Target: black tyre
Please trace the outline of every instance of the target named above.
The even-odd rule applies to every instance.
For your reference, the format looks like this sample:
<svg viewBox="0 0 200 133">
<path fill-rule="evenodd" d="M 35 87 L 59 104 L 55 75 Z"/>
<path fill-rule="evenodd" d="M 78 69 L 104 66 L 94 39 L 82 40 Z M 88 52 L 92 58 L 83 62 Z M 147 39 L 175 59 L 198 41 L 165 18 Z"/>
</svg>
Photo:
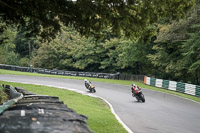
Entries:
<svg viewBox="0 0 200 133">
<path fill-rule="evenodd" d="M 145 102 L 145 99 L 143 94 L 141 92 L 140 97 L 142 102 Z"/>
<path fill-rule="evenodd" d="M 140 98 L 137 96 L 135 96 L 138 102 L 140 101 Z"/>
<path fill-rule="evenodd" d="M 94 93 L 97 91 L 93 88 L 91 88 L 91 92 Z"/>
<path fill-rule="evenodd" d="M 63 102 L 64 101 L 59 101 L 59 98 L 55 96 L 35 95 L 28 95 L 32 93 L 30 92 L 26 92 L 22 91 L 24 94 L 24 98 L 20 100 L 12 106 L 11 106 L 1 114 L 0 115 L 0 133 L 26 133 L 30 132 L 41 133 L 53 133 L 57 132 L 62 133 L 92 133 L 92 132 L 87 125 L 87 117 L 81 114 L 76 113 L 75 111 L 67 107 Z"/>
</svg>

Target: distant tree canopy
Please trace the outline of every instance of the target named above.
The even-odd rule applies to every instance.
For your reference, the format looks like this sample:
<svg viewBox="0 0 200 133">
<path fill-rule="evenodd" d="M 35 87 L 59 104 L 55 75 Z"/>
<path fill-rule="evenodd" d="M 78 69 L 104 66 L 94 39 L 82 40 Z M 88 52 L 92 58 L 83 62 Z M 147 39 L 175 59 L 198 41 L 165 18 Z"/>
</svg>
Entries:
<svg viewBox="0 0 200 133">
<path fill-rule="evenodd" d="M 72 25 L 83 35 L 102 35 L 101 31 L 108 27 L 108 26 L 112 28 L 112 32 L 119 36 L 122 32 L 128 37 L 135 37 L 139 36 L 144 33 L 149 25 L 159 21 L 161 17 L 166 17 L 170 19 L 178 19 L 186 15 L 187 11 L 195 4 L 195 0 L 79 0 L 75 1 L 67 0 L 0 0 L 0 17 L 8 24 L 18 24 L 25 25 L 30 28 L 33 34 L 37 34 L 45 38 L 50 37 L 54 37 L 56 32 L 60 31 L 61 23 L 67 26 Z"/>
<path fill-rule="evenodd" d="M 200 1 L 198 0 L 196 5 L 194 9 L 189 13 L 187 18 L 183 19 L 178 22 L 175 21 L 170 24 L 166 25 L 160 25 L 159 32 L 157 36 L 157 41 L 156 39 L 155 44 L 152 49 L 156 52 L 148 55 L 148 56 L 154 66 L 158 68 L 157 70 L 166 75 L 165 76 L 164 78 L 168 78 L 171 77 L 176 80 L 189 81 L 191 81 L 196 84 L 200 84 L 200 29 Z M 162 77 L 162 76 L 164 75 L 159 76 Z"/>
</svg>

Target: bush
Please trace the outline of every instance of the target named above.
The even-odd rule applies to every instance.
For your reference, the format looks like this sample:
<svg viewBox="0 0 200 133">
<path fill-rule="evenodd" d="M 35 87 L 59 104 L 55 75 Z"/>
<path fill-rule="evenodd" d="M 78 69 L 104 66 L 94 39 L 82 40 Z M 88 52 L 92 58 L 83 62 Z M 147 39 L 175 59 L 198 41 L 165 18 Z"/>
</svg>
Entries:
<svg viewBox="0 0 200 133">
<path fill-rule="evenodd" d="M 29 67 L 30 63 L 29 58 L 25 57 L 23 58 L 21 58 L 19 62 L 19 65 L 25 67 Z"/>
<path fill-rule="evenodd" d="M 0 87 L 0 105 L 4 103 L 3 102 L 7 101 L 8 99 L 8 95 L 5 93 L 4 92 L 2 89 L 2 87 Z"/>
</svg>

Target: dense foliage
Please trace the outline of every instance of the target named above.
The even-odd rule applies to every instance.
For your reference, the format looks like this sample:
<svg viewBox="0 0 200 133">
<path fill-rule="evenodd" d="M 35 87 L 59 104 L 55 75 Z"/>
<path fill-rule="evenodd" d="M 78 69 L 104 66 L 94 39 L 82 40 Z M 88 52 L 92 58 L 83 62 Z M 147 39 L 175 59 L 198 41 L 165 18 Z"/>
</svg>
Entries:
<svg viewBox="0 0 200 133">
<path fill-rule="evenodd" d="M 102 72 L 117 72 L 133 74 L 143 74 L 160 78 L 192 83 L 200 84 L 200 4 L 197 0 L 195 6 L 187 15 L 187 11 L 192 7 L 194 1 L 182 0 L 171 0 L 166 2 L 158 0 L 117 1 L 109 0 L 111 1 L 97 0 L 93 1 L 87 0 L 79 0 L 75 2 L 69 1 L 32 1 L 6 1 L 0 0 L 1 21 L 0 26 L 1 31 L 0 38 L 0 63 L 24 66 L 32 65 L 35 67 L 54 69 L 54 68 L 68 70 Z M 173 19 L 182 18 L 185 14 L 186 17 L 177 21 Z M 30 9 L 25 8 L 25 4 L 30 5 Z M 53 34 L 59 30 L 59 34 Z M 50 37 L 50 40 L 46 40 L 46 37 Z M 41 4 L 48 4 L 45 7 Z M 82 35 L 91 35 L 86 37 Z M 52 7 L 54 3 L 56 7 Z M 62 7 L 59 3 L 62 2 Z M 87 6 L 91 8 L 84 8 Z"/>
<path fill-rule="evenodd" d="M 14 23 L 16 24 L 20 24 L 29 28 L 33 34 L 40 34 L 44 38 L 54 37 L 56 32 L 60 30 L 61 26 L 60 22 L 66 26 L 73 25 L 80 33 L 85 35 L 94 34 L 94 35 L 102 33 L 100 32 L 110 26 L 113 32 L 118 35 L 123 31 L 126 36 L 130 36 L 134 38 L 143 34 L 148 26 L 160 20 L 160 18 L 165 17 L 172 19 L 177 19 L 183 17 L 186 13 L 194 4 L 195 0 L 169 0 L 165 1 L 161 0 L 78 0 L 74 1 L 68 0 L 6 0 L 0 0 L 0 17 L 8 24 Z"/>
<path fill-rule="evenodd" d="M 42 43 L 40 48 L 38 49 L 36 57 L 34 55 L 32 62 L 35 67 L 39 67 L 53 69 L 53 68 L 70 70 L 89 71 L 114 72 L 121 71 L 129 72 L 137 74 L 148 73 L 151 67 L 148 67 L 149 62 L 146 56 L 148 52 L 144 51 L 148 49 L 147 45 L 134 41 L 127 39 L 123 37 L 119 38 L 113 37 L 104 39 L 98 42 L 92 37 L 88 38 L 81 37 L 79 33 L 72 28 L 64 28 L 60 34 L 54 40 L 49 43 Z"/>
<path fill-rule="evenodd" d="M 18 60 L 19 60 L 19 55 L 16 53 L 15 52 L 16 44 L 15 46 L 14 41 L 16 37 L 17 32 L 15 28 L 13 30 L 13 27 L 8 27 L 8 28 L 4 30 L 3 34 L 0 35 L 0 63 L 3 64 L 10 64 L 17 65 L 19 64 L 15 61 Z M 2 26 L 6 25 L 4 24 L 6 23 L 1 23 Z"/>
<path fill-rule="evenodd" d="M 182 20 L 178 22 L 172 22 L 174 23 L 168 25 L 164 25 L 160 27 L 160 31 L 158 35 L 154 45 L 153 48 L 156 52 L 148 56 L 154 66 L 156 66 L 160 72 L 165 74 L 165 78 L 172 78 L 176 80 L 191 81 L 198 84 L 200 83 L 200 37 L 199 39 L 200 31 L 200 5 L 198 2 L 196 6 L 193 10 L 192 10 L 190 14 L 187 18 Z"/>
</svg>

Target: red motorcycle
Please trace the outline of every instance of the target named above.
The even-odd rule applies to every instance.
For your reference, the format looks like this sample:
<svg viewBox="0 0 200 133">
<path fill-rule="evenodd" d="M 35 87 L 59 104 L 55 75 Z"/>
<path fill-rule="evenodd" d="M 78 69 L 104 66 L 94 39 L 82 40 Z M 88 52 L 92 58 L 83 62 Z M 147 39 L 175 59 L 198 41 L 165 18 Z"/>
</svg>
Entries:
<svg viewBox="0 0 200 133">
<path fill-rule="evenodd" d="M 137 87 L 132 88 L 132 95 L 134 98 L 135 96 L 139 103 L 139 101 L 145 102 L 145 98 L 143 93 L 142 92 L 141 87 L 140 89 L 137 85 Z"/>
</svg>

